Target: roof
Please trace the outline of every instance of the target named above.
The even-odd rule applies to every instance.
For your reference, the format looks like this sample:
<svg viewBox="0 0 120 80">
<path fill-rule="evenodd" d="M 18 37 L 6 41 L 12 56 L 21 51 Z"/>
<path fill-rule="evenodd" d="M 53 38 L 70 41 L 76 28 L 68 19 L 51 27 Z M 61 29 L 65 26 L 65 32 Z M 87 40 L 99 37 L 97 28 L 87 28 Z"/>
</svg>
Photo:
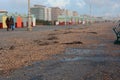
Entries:
<svg viewBox="0 0 120 80">
<path fill-rule="evenodd" d="M 4 10 L 0 10 L 0 13 L 8 13 L 8 12 Z"/>
</svg>

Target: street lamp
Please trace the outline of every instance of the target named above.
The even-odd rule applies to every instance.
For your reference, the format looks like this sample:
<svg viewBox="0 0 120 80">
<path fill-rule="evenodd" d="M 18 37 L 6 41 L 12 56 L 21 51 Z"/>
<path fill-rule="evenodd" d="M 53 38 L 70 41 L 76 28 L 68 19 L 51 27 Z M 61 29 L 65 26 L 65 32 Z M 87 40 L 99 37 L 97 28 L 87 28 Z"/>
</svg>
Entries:
<svg viewBox="0 0 120 80">
<path fill-rule="evenodd" d="M 30 0 L 28 0 L 28 31 L 32 31 L 31 21 L 31 17 L 30 8 Z"/>
<path fill-rule="evenodd" d="M 65 19 L 65 27 L 67 23 L 66 22 L 67 22 L 66 18 L 66 14 L 67 10 L 65 8 L 65 14 L 64 12 Z"/>
<path fill-rule="evenodd" d="M 90 16 L 92 16 L 92 9 L 91 11 L 92 7 L 91 0 L 90 1 Z"/>
<path fill-rule="evenodd" d="M 92 1 L 90 0 L 90 23 L 92 23 Z"/>
</svg>

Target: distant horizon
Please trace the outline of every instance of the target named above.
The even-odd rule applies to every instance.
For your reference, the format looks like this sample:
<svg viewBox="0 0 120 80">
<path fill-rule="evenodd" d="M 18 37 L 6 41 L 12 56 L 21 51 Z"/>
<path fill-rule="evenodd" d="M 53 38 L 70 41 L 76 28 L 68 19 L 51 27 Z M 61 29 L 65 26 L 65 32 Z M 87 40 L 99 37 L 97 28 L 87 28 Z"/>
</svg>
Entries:
<svg viewBox="0 0 120 80">
<path fill-rule="evenodd" d="M 75 1 L 71 0 L 65 0 L 67 1 L 61 0 L 39 0 L 41 1 L 37 0 L 31 0 L 31 8 L 34 5 L 43 5 L 47 7 L 60 7 L 61 9 L 65 9 L 73 11 L 77 11 L 80 15 L 88 15 L 92 14 L 90 15 L 100 17 L 104 16 L 113 17 L 117 17 L 119 16 L 120 18 L 120 4 L 119 6 L 120 0 L 99 0 L 101 1 L 97 0 L 73 0 Z M 10 13 L 16 13 L 23 14 L 27 14 L 28 10 L 28 4 L 27 0 L 20 0 L 22 1 L 16 0 L 18 1 L 14 0 L 6 0 L 8 1 L 3 0 L 5 1 L 0 1 L 0 3 L 2 3 L 0 7 L 0 10 L 5 10 L 9 12 Z"/>
</svg>

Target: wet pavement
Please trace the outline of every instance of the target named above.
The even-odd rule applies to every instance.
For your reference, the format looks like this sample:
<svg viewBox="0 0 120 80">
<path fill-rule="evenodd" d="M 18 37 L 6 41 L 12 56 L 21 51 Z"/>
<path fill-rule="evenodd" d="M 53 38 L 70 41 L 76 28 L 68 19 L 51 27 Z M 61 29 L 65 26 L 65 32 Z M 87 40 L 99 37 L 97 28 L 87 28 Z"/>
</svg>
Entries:
<svg viewBox="0 0 120 80">
<path fill-rule="evenodd" d="M 0 80 L 120 80 L 120 75 L 119 77 L 120 71 L 120 56 L 116 56 L 114 57 L 106 54 L 110 53 L 106 50 L 98 49 L 97 49 L 73 48 L 67 48 L 63 54 L 60 54 L 52 55 L 53 58 L 49 60 L 43 61 L 41 61 L 33 62 L 31 65 L 23 67 L 23 68 L 12 71 L 10 75 L 8 76 L 2 76 L 1 75 Z M 114 49 L 111 53 L 120 53 L 120 50 L 114 51 Z"/>
</svg>

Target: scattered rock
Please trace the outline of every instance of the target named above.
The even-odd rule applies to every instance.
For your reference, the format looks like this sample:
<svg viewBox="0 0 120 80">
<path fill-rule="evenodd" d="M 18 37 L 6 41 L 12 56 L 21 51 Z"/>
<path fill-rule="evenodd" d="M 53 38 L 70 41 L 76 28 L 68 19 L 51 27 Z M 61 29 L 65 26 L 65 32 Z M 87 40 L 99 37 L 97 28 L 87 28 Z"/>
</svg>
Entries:
<svg viewBox="0 0 120 80">
<path fill-rule="evenodd" d="M 48 40 L 57 40 L 58 38 L 54 36 L 52 36 L 47 39 Z"/>
<path fill-rule="evenodd" d="M 50 33 L 52 34 L 48 34 L 49 36 L 53 35 L 57 35 L 54 33 Z"/>
<path fill-rule="evenodd" d="M 56 30 L 53 31 L 60 31 L 58 30 L 54 29 Z"/>
<path fill-rule="evenodd" d="M 37 40 L 33 40 L 33 42 L 38 43 L 42 42 L 43 41 Z"/>
<path fill-rule="evenodd" d="M 67 32 L 62 33 L 65 34 L 74 33 L 71 31 L 69 31 Z"/>
<path fill-rule="evenodd" d="M 39 44 L 41 46 L 49 45 L 49 43 L 48 42 L 44 42 Z"/>
<path fill-rule="evenodd" d="M 97 32 L 89 32 L 87 33 L 97 34 Z"/>
<path fill-rule="evenodd" d="M 40 45 L 42 41 L 38 40 L 33 40 L 33 42 L 39 45 L 39 43 Z"/>
<path fill-rule="evenodd" d="M 1 50 L 3 50 L 2 46 L 0 49 Z"/>
<path fill-rule="evenodd" d="M 10 46 L 9 50 L 14 50 L 15 48 L 15 46 L 13 45 L 11 46 Z"/>
<path fill-rule="evenodd" d="M 74 41 L 74 42 L 62 43 L 65 44 L 69 45 L 76 44 L 83 44 L 83 42 L 78 41 Z"/>
<path fill-rule="evenodd" d="M 60 43 L 57 41 L 53 41 L 53 43 Z"/>
<path fill-rule="evenodd" d="M 37 45 L 42 46 L 53 44 L 60 43 L 58 41 L 54 41 L 50 42 L 46 41 L 43 42 L 39 40 L 34 40 L 35 43 L 37 43 Z M 55 37 L 52 37 L 48 38 L 48 40 L 54 40 L 58 38 Z"/>
</svg>

